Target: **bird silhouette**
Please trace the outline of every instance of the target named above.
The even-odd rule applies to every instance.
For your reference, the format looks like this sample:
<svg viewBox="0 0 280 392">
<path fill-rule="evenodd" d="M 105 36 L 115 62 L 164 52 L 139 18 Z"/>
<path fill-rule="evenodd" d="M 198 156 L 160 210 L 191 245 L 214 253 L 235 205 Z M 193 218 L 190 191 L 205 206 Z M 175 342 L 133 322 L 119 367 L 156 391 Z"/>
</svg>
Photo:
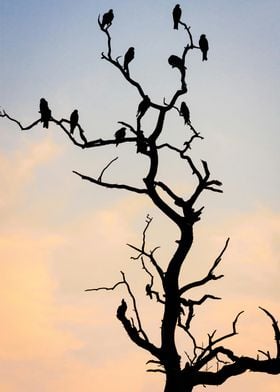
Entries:
<svg viewBox="0 0 280 392">
<path fill-rule="evenodd" d="M 126 133 L 126 129 L 127 128 L 123 127 L 121 128 L 115 132 L 116 148 L 120 142 L 124 140 Z"/>
<path fill-rule="evenodd" d="M 168 59 L 168 63 L 173 67 L 171 68 L 178 68 L 182 73 L 185 67 L 182 59 L 179 57 L 175 55 L 171 55 Z"/>
<path fill-rule="evenodd" d="M 127 309 L 127 305 L 124 299 L 122 299 L 121 304 L 118 308 L 117 311 L 117 318 L 121 320 L 125 317 L 125 314 Z"/>
<path fill-rule="evenodd" d="M 141 130 L 137 132 L 137 137 L 136 141 L 137 149 L 137 153 L 145 153 L 147 152 L 147 148 L 148 146 L 144 136 L 143 130 L 142 132 Z"/>
<path fill-rule="evenodd" d="M 74 130 L 76 127 L 78 123 L 79 119 L 78 110 L 75 109 L 71 114 L 70 119 L 70 133 L 73 134 Z"/>
<path fill-rule="evenodd" d="M 146 94 L 143 99 L 139 104 L 137 112 L 136 117 L 141 118 L 142 118 L 148 109 L 150 105 L 150 99 Z"/>
<path fill-rule="evenodd" d="M 48 129 L 50 118 L 51 120 L 51 111 L 48 106 L 48 102 L 43 98 L 40 99 L 40 104 L 39 109 L 40 107 L 39 113 L 41 113 L 41 122 L 43 122 L 43 128 L 47 128 Z"/>
<path fill-rule="evenodd" d="M 190 124 L 190 112 L 188 107 L 185 102 L 183 102 L 181 103 L 180 112 L 180 117 L 181 115 L 184 119 L 185 124 Z"/>
<path fill-rule="evenodd" d="M 128 65 L 134 58 L 135 52 L 134 47 L 130 47 L 125 54 L 124 58 L 124 62 L 123 67 L 126 72 L 129 73 Z"/>
<path fill-rule="evenodd" d="M 113 10 L 111 9 L 106 13 L 104 13 L 102 20 L 101 27 L 104 29 L 108 29 L 111 25 L 114 17 Z"/>
<path fill-rule="evenodd" d="M 147 284 L 145 288 L 146 292 L 146 295 L 150 297 L 150 299 L 152 299 L 152 295 L 151 286 L 150 284 Z"/>
<path fill-rule="evenodd" d="M 178 4 L 174 7 L 173 12 L 173 17 L 174 25 L 174 29 L 178 30 L 178 25 L 180 21 L 182 12 L 179 4 Z"/>
<path fill-rule="evenodd" d="M 200 37 L 199 42 L 199 46 L 202 52 L 202 61 L 207 61 L 207 53 L 209 49 L 209 46 L 208 41 L 205 34 L 202 34 Z"/>
</svg>

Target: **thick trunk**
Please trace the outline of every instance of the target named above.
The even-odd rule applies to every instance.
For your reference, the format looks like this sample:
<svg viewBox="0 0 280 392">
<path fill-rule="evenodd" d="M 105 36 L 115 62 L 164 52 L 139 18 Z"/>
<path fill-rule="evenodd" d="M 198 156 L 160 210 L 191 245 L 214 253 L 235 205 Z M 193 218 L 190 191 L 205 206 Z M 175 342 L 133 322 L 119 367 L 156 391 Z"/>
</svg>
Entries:
<svg viewBox="0 0 280 392">
<path fill-rule="evenodd" d="M 180 374 L 177 374 L 167 373 L 166 378 L 166 380 L 164 392 L 192 392 L 193 390 L 193 386 L 187 385 L 187 383 L 182 381 Z"/>
<path fill-rule="evenodd" d="M 193 239 L 192 226 L 182 232 L 178 247 L 170 263 L 165 276 L 165 306 L 162 324 L 162 344 L 161 348 L 163 356 L 162 357 L 162 362 L 165 368 L 166 374 L 166 383 L 164 392 L 191 392 L 193 388 L 183 383 L 181 370 L 180 359 L 176 346 L 175 337 L 175 332 L 180 311 L 179 277 L 181 267 L 191 247 Z"/>
</svg>

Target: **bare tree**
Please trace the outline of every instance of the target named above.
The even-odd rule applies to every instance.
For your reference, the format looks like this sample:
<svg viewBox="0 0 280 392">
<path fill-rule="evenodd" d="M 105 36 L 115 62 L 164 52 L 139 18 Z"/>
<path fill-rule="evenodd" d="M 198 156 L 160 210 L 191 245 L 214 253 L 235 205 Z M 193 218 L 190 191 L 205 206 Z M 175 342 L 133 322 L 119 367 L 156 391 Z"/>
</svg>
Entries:
<svg viewBox="0 0 280 392">
<path fill-rule="evenodd" d="M 134 58 L 134 47 L 129 47 L 121 64 L 120 60 L 121 56 L 114 58 L 112 54 L 112 37 L 109 31 L 115 17 L 112 10 L 98 18 L 99 27 L 105 35 L 107 43 L 106 51 L 102 53 L 102 58 L 118 70 L 127 83 L 139 92 L 139 104 L 134 125 L 120 120 L 120 127 L 112 139 L 103 139 L 87 140 L 85 131 L 79 123 L 78 110 L 73 111 L 70 120 L 63 118 L 59 120 L 53 117 L 47 101 L 42 97 L 40 105 L 41 117 L 27 126 L 23 126 L 18 120 L 11 116 L 3 109 L 0 116 L 16 123 L 22 131 L 30 130 L 42 122 L 44 127 L 48 127 L 49 123 L 53 123 L 63 131 L 73 144 L 82 149 L 88 149 L 128 143 L 138 153 L 147 157 L 149 166 L 141 188 L 125 183 L 103 181 L 103 174 L 117 158 L 111 160 L 102 170 L 97 179 L 74 171 L 80 178 L 99 186 L 110 189 L 122 189 L 130 192 L 147 196 L 152 202 L 178 229 L 180 237 L 176 242 L 176 249 L 164 270 L 156 255 L 157 248 L 148 250 L 145 237 L 153 218 L 147 215 L 145 227 L 143 231 L 141 245 L 127 244 L 135 252 L 133 257 L 146 272 L 149 282 L 145 286 L 146 295 L 163 307 L 163 317 L 161 323 L 160 345 L 153 344 L 142 324 L 140 313 L 137 308 L 136 298 L 126 277 L 125 273 L 121 272 L 122 279 L 111 287 L 92 288 L 86 291 L 112 290 L 121 285 L 125 286 L 133 306 L 134 318 L 128 317 L 128 300 L 122 299 L 116 314 L 128 336 L 135 344 L 148 352 L 153 358 L 147 363 L 152 366 L 148 372 L 161 372 L 165 374 L 164 392 L 191 392 L 196 385 L 220 385 L 231 377 L 239 375 L 247 371 L 280 374 L 280 331 L 275 317 L 266 309 L 259 307 L 271 321 L 275 340 L 275 354 L 260 349 L 256 357 L 239 356 L 226 346 L 226 340 L 236 335 L 238 319 L 243 312 L 239 312 L 233 321 L 231 330 L 225 335 L 217 336 L 216 331 L 208 334 L 208 343 L 203 346 L 199 344 L 192 330 L 192 322 L 196 307 L 203 306 L 206 301 L 222 299 L 206 292 L 208 282 L 222 279 L 223 275 L 216 272 L 229 243 L 229 238 L 208 271 L 200 279 L 179 284 L 181 269 L 186 260 L 193 243 L 193 227 L 201 218 L 203 208 L 196 207 L 201 194 L 207 191 L 221 193 L 222 182 L 211 178 L 207 162 L 202 160 L 200 166 L 191 159 L 189 151 L 195 140 L 203 138 L 191 122 L 189 108 L 181 98 L 188 93 L 186 68 L 187 56 L 193 51 L 202 51 L 202 60 L 207 60 L 208 42 L 205 35 L 201 35 L 199 43 L 195 43 L 189 26 L 181 20 L 180 6 L 176 5 L 174 28 L 179 28 L 186 33 L 188 43 L 180 56 L 172 54 L 165 63 L 171 65 L 179 75 L 180 85 L 168 103 L 164 98 L 163 103 L 154 103 L 144 90 L 141 84 L 132 77 L 129 67 Z M 182 163 L 190 168 L 197 181 L 197 185 L 191 194 L 179 194 L 167 184 L 159 179 L 160 151 L 165 149 L 181 158 Z M 175 109 L 189 131 L 189 136 L 181 148 L 169 143 L 159 143 L 159 137 L 163 134 L 166 117 Z M 184 332 L 192 347 L 182 359 L 175 337 L 178 328 Z M 149 110 L 154 110 L 157 114 L 156 124 L 152 130 L 143 129 L 143 120 Z M 193 288 L 205 288 L 205 293 L 201 298 L 193 299 L 192 292 Z M 214 362 L 216 371 L 211 370 Z"/>
</svg>

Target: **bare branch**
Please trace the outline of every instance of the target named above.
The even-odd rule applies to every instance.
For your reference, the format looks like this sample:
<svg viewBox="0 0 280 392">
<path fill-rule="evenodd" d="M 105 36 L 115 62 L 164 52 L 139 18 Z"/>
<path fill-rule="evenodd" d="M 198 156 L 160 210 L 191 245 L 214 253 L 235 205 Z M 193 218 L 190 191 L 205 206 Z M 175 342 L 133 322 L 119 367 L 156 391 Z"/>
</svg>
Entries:
<svg viewBox="0 0 280 392">
<path fill-rule="evenodd" d="M 223 366 L 221 369 L 216 372 L 198 372 L 194 378 L 193 385 L 219 385 L 223 384 L 226 380 L 233 376 L 239 375 L 247 371 L 264 373 L 271 374 L 280 374 L 280 358 L 275 359 L 265 360 L 262 361 L 248 357 L 236 357 L 235 362 L 231 364 Z M 187 370 L 185 373 L 186 379 L 188 378 Z"/>
<path fill-rule="evenodd" d="M 122 284 L 124 284 L 124 282 L 122 281 L 118 282 L 113 286 L 111 287 L 103 287 L 95 288 L 85 289 L 86 292 L 91 291 L 97 291 L 104 290 L 109 291 L 113 290 L 117 287 Z"/>
<path fill-rule="evenodd" d="M 212 354 L 213 348 L 217 343 L 219 343 L 224 340 L 234 336 L 238 334 L 237 330 L 236 329 L 236 325 L 240 316 L 245 311 L 240 311 L 237 315 L 232 324 L 232 332 L 222 336 L 214 340 L 213 339 L 214 335 L 216 331 L 214 331 L 212 335 L 208 335 L 209 339 L 209 344 L 206 346 L 198 357 L 195 365 L 197 369 L 199 369 L 203 367 L 209 360 L 213 358 Z M 211 352 L 207 355 L 205 355 L 209 352 Z"/>
<path fill-rule="evenodd" d="M 260 308 L 272 321 L 272 326 L 274 331 L 276 344 L 276 358 L 280 358 L 280 331 L 278 325 L 278 323 L 274 316 L 267 310 L 266 309 L 259 306 L 259 310 Z"/>
<path fill-rule="evenodd" d="M 109 168 L 109 167 L 112 163 L 118 159 L 118 157 L 117 157 L 113 159 L 105 166 L 97 180 L 99 183 L 102 182 L 102 177 L 107 168 Z"/>
<path fill-rule="evenodd" d="M 130 247 L 135 250 L 139 253 L 136 257 L 132 256 L 131 259 L 136 260 L 137 260 L 143 255 L 147 257 L 156 270 L 163 284 L 164 282 L 164 273 L 163 271 L 157 262 L 154 256 L 155 251 L 160 247 L 156 247 L 153 251 L 147 252 L 145 248 L 146 246 L 146 233 L 152 221 L 152 218 L 151 218 L 148 213 L 146 220 L 146 225 L 143 231 L 142 240 L 142 244 L 141 248 L 135 246 L 130 244 L 126 244 Z"/>
<path fill-rule="evenodd" d="M 29 125 L 24 127 L 19 121 L 11 117 L 3 110 L 1 111 L 0 112 L 0 117 L 5 118 L 5 117 L 9 119 L 10 121 L 14 122 L 19 126 L 22 131 L 29 130 L 31 129 L 39 123 L 41 122 L 41 119 L 36 120 L 36 121 Z"/>
<path fill-rule="evenodd" d="M 81 173 L 74 171 L 72 172 L 76 174 L 79 176 L 83 179 L 98 185 L 104 187 L 112 189 L 122 189 L 137 193 L 143 194 L 147 194 L 147 190 L 145 189 L 136 188 L 128 185 L 122 184 L 117 184 L 107 183 L 99 181 L 99 179 L 95 179 L 91 177 L 83 175 Z"/>
<path fill-rule="evenodd" d="M 214 271 L 222 260 L 222 257 L 226 250 L 228 246 L 230 238 L 228 238 L 223 249 L 215 260 L 206 277 L 200 280 L 193 282 L 190 283 L 184 286 L 179 290 L 180 294 L 181 295 L 187 291 L 193 288 L 201 286 L 211 280 L 217 280 L 223 277 L 225 275 L 220 275 L 218 276 L 214 275 Z"/>
</svg>

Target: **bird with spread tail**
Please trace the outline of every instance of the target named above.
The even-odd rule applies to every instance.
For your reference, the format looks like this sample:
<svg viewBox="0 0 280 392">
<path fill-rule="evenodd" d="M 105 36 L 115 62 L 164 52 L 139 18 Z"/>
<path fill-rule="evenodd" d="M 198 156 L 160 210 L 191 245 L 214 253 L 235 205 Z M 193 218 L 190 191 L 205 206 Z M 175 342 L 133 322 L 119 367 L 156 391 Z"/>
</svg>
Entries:
<svg viewBox="0 0 280 392">
<path fill-rule="evenodd" d="M 143 99 L 139 104 L 138 109 L 136 116 L 136 117 L 141 118 L 142 118 L 148 109 L 150 105 L 150 99 L 146 94 Z"/>
<path fill-rule="evenodd" d="M 125 72 L 129 73 L 128 64 L 134 59 L 135 51 L 134 47 L 130 47 L 125 54 L 124 58 L 124 62 L 123 67 Z"/>
<path fill-rule="evenodd" d="M 49 109 L 48 102 L 43 98 L 40 99 L 40 104 L 39 108 L 40 108 L 39 112 L 41 115 L 41 122 L 43 122 L 43 128 L 47 128 L 48 129 L 50 118 L 51 120 L 51 110 Z"/>
<path fill-rule="evenodd" d="M 184 119 L 185 124 L 190 124 L 190 112 L 188 107 L 184 101 L 181 103 L 180 112 L 180 117 L 181 115 Z"/>
<path fill-rule="evenodd" d="M 123 127 L 121 128 L 115 132 L 116 148 L 120 142 L 124 140 L 126 133 L 126 129 L 127 128 Z"/>
<path fill-rule="evenodd" d="M 200 37 L 199 42 L 199 46 L 201 50 L 202 54 L 202 61 L 207 61 L 207 53 L 209 49 L 209 46 L 208 41 L 205 34 L 202 34 Z"/>
<path fill-rule="evenodd" d="M 178 30 L 178 26 L 180 21 L 182 12 L 179 4 L 178 4 L 174 7 L 173 12 L 172 16 L 173 14 L 174 29 Z"/>
<path fill-rule="evenodd" d="M 182 73 L 185 68 L 183 60 L 179 57 L 175 55 L 171 55 L 168 59 L 168 63 L 173 67 L 171 68 L 178 68 Z"/>
<path fill-rule="evenodd" d="M 75 109 L 71 114 L 70 119 L 70 133 L 73 134 L 74 130 L 78 124 L 79 119 L 78 110 Z"/>
<path fill-rule="evenodd" d="M 113 10 L 111 9 L 106 13 L 104 13 L 101 24 L 101 26 L 103 29 L 107 29 L 111 26 L 114 16 Z"/>
</svg>

